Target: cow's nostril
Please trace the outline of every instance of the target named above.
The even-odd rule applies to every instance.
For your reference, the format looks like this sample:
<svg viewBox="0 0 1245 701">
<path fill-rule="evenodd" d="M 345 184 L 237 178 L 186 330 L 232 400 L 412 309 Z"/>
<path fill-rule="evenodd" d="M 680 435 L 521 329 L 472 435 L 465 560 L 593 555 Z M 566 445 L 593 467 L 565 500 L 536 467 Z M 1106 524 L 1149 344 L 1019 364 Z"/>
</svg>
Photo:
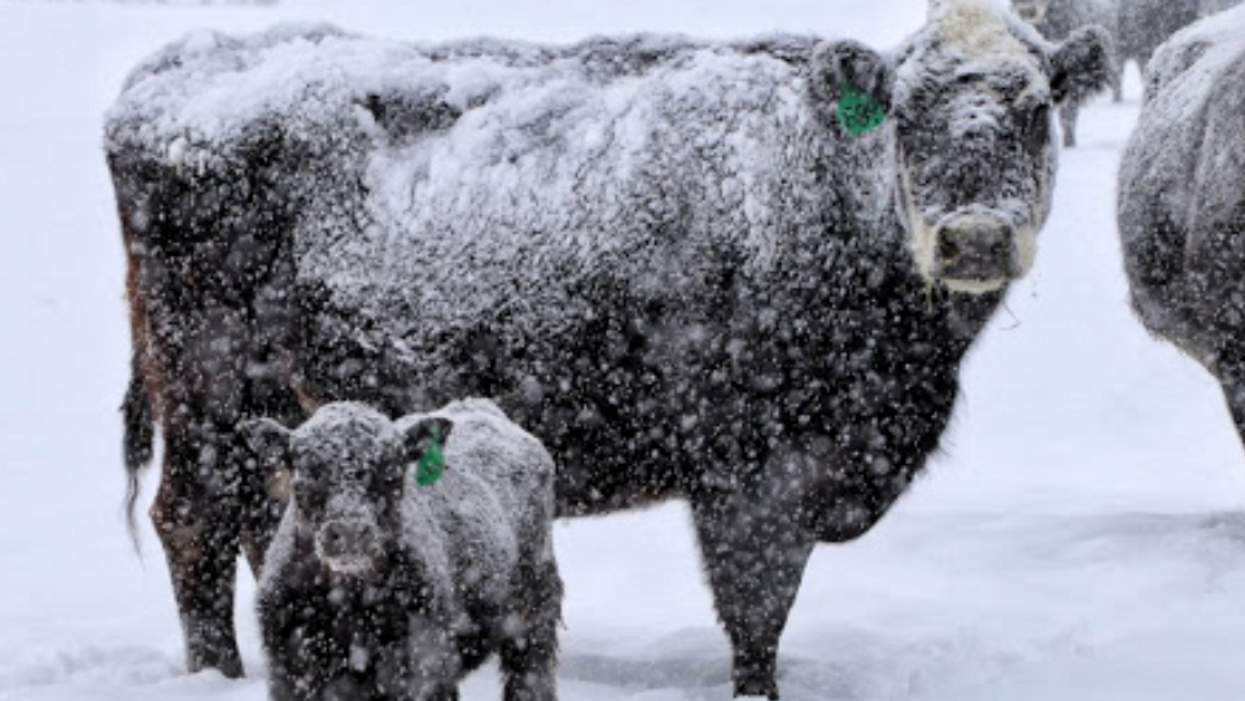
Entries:
<svg viewBox="0 0 1245 701">
<path fill-rule="evenodd" d="M 938 253 L 941 260 L 945 263 L 951 263 L 957 260 L 961 254 L 961 249 L 955 238 L 954 234 L 949 233 L 940 237 L 938 248 Z"/>
</svg>

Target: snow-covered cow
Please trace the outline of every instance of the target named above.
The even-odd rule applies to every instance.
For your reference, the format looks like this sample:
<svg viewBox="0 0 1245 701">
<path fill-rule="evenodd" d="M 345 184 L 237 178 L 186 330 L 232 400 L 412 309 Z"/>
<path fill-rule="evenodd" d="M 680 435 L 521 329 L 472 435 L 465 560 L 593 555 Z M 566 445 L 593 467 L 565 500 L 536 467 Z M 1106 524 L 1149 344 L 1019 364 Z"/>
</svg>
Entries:
<svg viewBox="0 0 1245 701">
<path fill-rule="evenodd" d="M 1118 31 L 1118 5 L 1122 0 L 1012 0 L 1012 5 L 1017 13 L 1049 40 L 1062 41 L 1079 29 L 1089 26 L 1100 26 L 1114 39 Z M 1076 146 L 1076 128 L 1080 105 L 1079 101 L 1067 101 L 1058 109 L 1065 147 Z M 1120 70 L 1117 62 L 1113 60 L 1111 82 L 1117 102 L 1120 98 Z M 1113 40 L 1111 55 L 1113 59 L 1116 53 Z"/>
<path fill-rule="evenodd" d="M 264 469 L 285 471 L 292 498 L 266 557 L 258 596 L 263 643 L 269 663 L 269 688 L 272 701 L 446 701 L 457 698 L 457 682 L 495 652 L 499 654 L 507 701 L 553 701 L 555 697 L 556 630 L 560 616 L 561 586 L 554 558 L 551 529 L 554 512 L 554 464 L 540 442 L 514 424 L 490 401 L 472 400 L 453 403 L 434 413 L 409 415 L 393 421 L 365 404 L 341 401 L 323 406 L 294 431 L 268 418 L 243 423 L 240 428 Z"/>
<path fill-rule="evenodd" d="M 1245 131 L 1242 127 L 1245 101 L 1245 5 L 1190 26 L 1160 48 L 1151 62 L 1142 114 L 1121 163 L 1118 210 L 1119 225 L 1134 310 L 1149 332 L 1168 340 L 1204 365 L 1221 383 L 1236 426 L 1245 440 L 1245 185 Z"/>
<path fill-rule="evenodd" d="M 732 641 L 736 692 L 774 696 L 777 645 L 813 545 L 857 538 L 885 514 L 936 448 L 958 394 L 957 366 L 1013 281 L 1031 267 L 1057 167 L 1050 109 L 1103 86 L 1109 78 L 1107 40 L 1098 30 L 1081 30 L 1056 46 L 989 0 L 942 0 L 894 54 L 882 55 L 856 42 L 787 36 L 731 44 L 652 36 L 594 39 L 568 48 L 481 41 L 425 47 L 373 41 L 324 28 L 283 28 L 246 38 L 201 33 L 165 49 L 135 70 L 107 121 L 107 147 L 130 264 L 130 299 L 141 380 L 164 437 L 164 474 L 152 514 L 167 550 L 187 636 L 190 666 L 240 671 L 229 612 L 238 543 L 257 556 L 269 515 L 261 479 L 238 451 L 237 422 L 263 414 L 293 426 L 323 402 L 363 400 L 394 416 L 461 396 L 493 396 L 514 421 L 540 438 L 556 459 L 559 516 L 600 514 L 678 497 L 689 501 L 719 615 Z"/>
</svg>

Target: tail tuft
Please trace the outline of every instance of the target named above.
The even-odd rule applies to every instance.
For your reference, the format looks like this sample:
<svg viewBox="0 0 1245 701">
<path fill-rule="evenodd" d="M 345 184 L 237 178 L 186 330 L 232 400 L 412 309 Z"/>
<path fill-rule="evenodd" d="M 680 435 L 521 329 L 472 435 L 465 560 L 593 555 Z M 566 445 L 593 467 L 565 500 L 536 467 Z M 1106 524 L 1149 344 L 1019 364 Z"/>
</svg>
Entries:
<svg viewBox="0 0 1245 701">
<path fill-rule="evenodd" d="M 146 393 L 136 352 L 132 360 L 131 379 L 121 408 L 124 424 L 124 437 L 123 441 L 124 461 L 128 479 L 125 504 L 127 527 L 136 550 L 141 550 L 134 510 L 140 493 L 140 473 L 150 462 L 153 456 L 154 428 L 152 412 Z"/>
</svg>

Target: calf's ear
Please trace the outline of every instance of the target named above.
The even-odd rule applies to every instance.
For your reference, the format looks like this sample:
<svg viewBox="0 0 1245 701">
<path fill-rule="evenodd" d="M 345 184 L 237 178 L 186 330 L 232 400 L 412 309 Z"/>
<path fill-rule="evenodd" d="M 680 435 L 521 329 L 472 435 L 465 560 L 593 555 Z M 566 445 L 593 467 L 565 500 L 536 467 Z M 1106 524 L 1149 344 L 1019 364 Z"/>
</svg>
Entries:
<svg viewBox="0 0 1245 701">
<path fill-rule="evenodd" d="M 1050 81 L 1053 100 L 1057 103 L 1078 103 L 1109 86 L 1114 69 L 1113 44 L 1109 34 L 1103 28 L 1093 25 L 1076 30 L 1050 55 L 1051 69 Z"/>
<path fill-rule="evenodd" d="M 236 428 L 254 454 L 261 469 L 264 473 L 269 497 L 283 501 L 289 494 L 290 470 L 288 456 L 291 432 L 280 423 L 267 418 L 240 422 Z"/>
<path fill-rule="evenodd" d="M 894 81 L 894 71 L 889 60 L 874 50 L 856 41 L 842 40 L 821 43 L 814 49 L 810 82 L 812 97 L 828 111 L 827 118 L 836 118 L 842 128 L 849 133 L 859 133 L 878 125 L 882 116 L 890 112 Z"/>
<path fill-rule="evenodd" d="M 406 429 L 404 438 L 408 459 L 412 462 L 419 462 L 433 453 L 439 454 L 444 448 L 446 442 L 453 429 L 453 421 L 442 417 L 430 417 L 421 420 Z"/>
</svg>

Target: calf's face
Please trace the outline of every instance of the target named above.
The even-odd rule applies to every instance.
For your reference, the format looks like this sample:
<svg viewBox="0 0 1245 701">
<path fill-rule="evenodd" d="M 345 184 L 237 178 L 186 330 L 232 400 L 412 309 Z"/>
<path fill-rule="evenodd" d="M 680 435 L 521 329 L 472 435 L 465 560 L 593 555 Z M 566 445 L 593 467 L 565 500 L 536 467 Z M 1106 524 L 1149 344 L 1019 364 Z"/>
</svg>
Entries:
<svg viewBox="0 0 1245 701">
<path fill-rule="evenodd" d="M 1051 45 L 1010 14 L 981 0 L 934 0 L 928 25 L 904 46 L 893 62 L 855 42 L 839 42 L 822 49 L 823 87 L 851 86 L 864 92 L 887 110 L 892 153 L 894 204 L 907 233 L 916 268 L 924 278 L 955 291 L 984 292 L 995 290 L 1026 273 L 1033 263 L 1036 235 L 1048 214 L 1057 154 L 1051 123 L 1051 109 L 1064 100 L 1078 99 L 1107 85 L 1109 64 L 1106 34 L 1097 28 L 1082 29 L 1058 46 Z"/>
<path fill-rule="evenodd" d="M 271 469 L 289 471 L 290 498 L 300 536 L 311 540 L 316 557 L 333 572 L 350 575 L 372 570 L 379 559 L 392 550 L 401 530 L 400 505 L 406 488 L 415 488 L 415 468 L 430 450 L 438 450 L 453 429 L 450 420 L 428 417 L 402 432 L 388 418 L 360 404 L 340 403 L 327 405 L 292 432 L 269 418 L 245 423 L 239 428 L 261 461 Z"/>
</svg>

